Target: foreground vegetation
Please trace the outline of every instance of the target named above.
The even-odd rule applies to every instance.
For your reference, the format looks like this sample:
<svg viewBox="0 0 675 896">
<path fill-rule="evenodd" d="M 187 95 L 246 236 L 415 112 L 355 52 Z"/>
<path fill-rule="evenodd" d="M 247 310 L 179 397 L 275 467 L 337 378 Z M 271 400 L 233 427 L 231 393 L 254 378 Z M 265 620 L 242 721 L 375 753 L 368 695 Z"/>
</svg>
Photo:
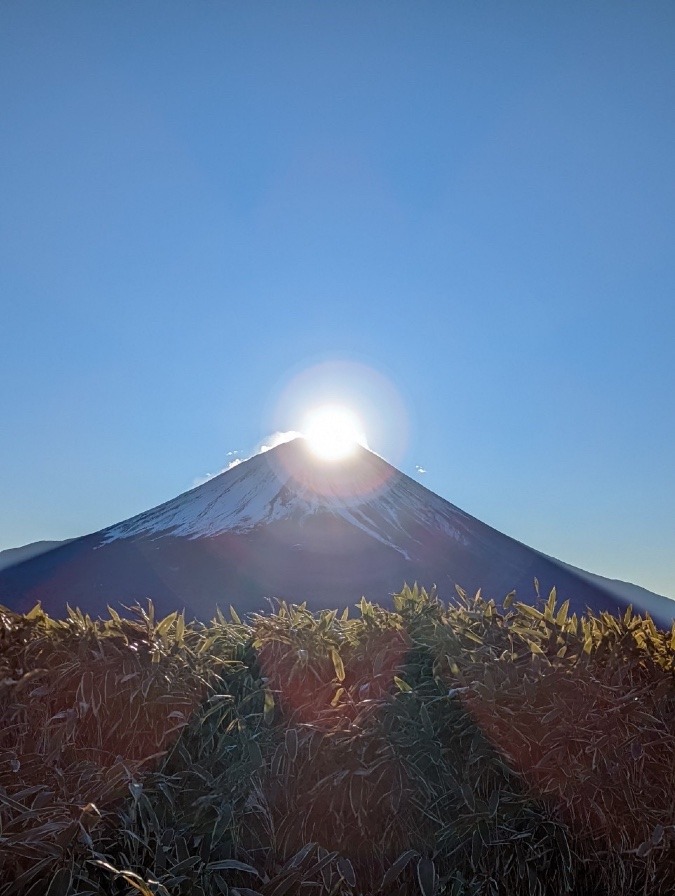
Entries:
<svg viewBox="0 0 675 896">
<path fill-rule="evenodd" d="M 638 615 L 573 617 L 552 595 L 537 608 L 517 603 L 504 611 L 479 596 L 448 606 L 417 588 L 402 591 L 389 611 L 362 601 L 352 616 L 282 604 L 244 624 L 234 612 L 207 625 L 186 622 L 178 613 L 157 621 L 151 608 L 97 622 L 73 610 L 65 621 L 50 620 L 38 607 L 24 617 L 0 608 L 0 896 L 131 894 L 185 896 L 310 894 L 340 896 L 568 894 L 672 894 L 675 889 L 675 631 L 663 632 Z"/>
</svg>

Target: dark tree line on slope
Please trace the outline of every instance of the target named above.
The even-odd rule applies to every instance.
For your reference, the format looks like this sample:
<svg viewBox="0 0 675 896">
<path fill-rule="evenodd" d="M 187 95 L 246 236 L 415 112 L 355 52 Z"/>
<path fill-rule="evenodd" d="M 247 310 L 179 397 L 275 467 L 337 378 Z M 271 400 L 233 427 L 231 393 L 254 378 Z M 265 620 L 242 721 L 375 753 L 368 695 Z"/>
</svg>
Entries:
<svg viewBox="0 0 675 896">
<path fill-rule="evenodd" d="M 209 625 L 187 624 L 179 613 L 155 621 L 152 605 L 96 622 L 74 610 L 65 621 L 50 620 L 38 607 L 26 616 L 0 611 L 0 896 L 143 894 L 182 896 L 316 894 L 320 896 L 442 896 L 671 894 L 675 887 L 675 631 L 659 631 L 648 617 L 571 616 L 553 595 L 536 607 L 516 603 L 503 613 L 479 595 L 449 607 L 422 591 L 407 588 L 395 598 L 393 612 L 362 601 L 355 616 L 282 605 L 247 622 L 220 616 Z"/>
</svg>

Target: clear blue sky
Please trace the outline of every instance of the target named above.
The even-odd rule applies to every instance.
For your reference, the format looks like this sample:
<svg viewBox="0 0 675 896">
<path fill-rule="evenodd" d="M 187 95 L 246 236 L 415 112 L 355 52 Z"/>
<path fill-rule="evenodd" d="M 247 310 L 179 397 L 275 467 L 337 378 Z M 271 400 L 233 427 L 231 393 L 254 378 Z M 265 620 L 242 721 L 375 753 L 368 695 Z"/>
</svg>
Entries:
<svg viewBox="0 0 675 896">
<path fill-rule="evenodd" d="M 319 2 L 195 0 L 40 2 L 5 0 L 0 6 L 0 421 L 0 548 L 88 533 L 155 505 L 226 465 L 229 451 L 250 452 L 274 430 L 298 428 L 305 403 L 333 393 L 360 404 L 371 446 L 436 492 L 504 532 L 573 564 L 675 596 L 675 5 L 671 2 Z"/>
</svg>

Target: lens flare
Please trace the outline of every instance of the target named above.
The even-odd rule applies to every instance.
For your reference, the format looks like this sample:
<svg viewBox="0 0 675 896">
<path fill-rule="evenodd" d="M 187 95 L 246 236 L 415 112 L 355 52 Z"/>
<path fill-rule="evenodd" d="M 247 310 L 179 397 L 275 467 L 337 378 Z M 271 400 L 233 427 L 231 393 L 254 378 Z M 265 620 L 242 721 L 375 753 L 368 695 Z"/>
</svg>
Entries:
<svg viewBox="0 0 675 896">
<path fill-rule="evenodd" d="M 329 406 L 345 409 L 355 420 L 356 437 L 348 441 L 362 444 L 381 456 L 394 466 L 400 466 L 404 460 L 411 430 L 411 409 L 407 405 L 399 388 L 389 376 L 369 365 L 353 359 L 335 357 L 304 366 L 298 361 L 285 377 L 280 377 L 263 413 L 262 427 L 267 431 L 274 429 L 285 430 L 291 427 L 306 435 L 309 428 L 309 410 Z M 340 453 L 326 447 L 326 454 Z M 356 459 L 356 452 L 346 459 Z M 316 453 L 313 458 L 320 460 Z"/>
<path fill-rule="evenodd" d="M 324 405 L 310 412 L 307 416 L 303 431 L 312 452 L 323 460 L 330 461 L 336 461 L 347 457 L 354 453 L 359 445 L 367 447 L 367 441 L 359 420 L 354 413 L 345 407 L 337 405 Z"/>
</svg>

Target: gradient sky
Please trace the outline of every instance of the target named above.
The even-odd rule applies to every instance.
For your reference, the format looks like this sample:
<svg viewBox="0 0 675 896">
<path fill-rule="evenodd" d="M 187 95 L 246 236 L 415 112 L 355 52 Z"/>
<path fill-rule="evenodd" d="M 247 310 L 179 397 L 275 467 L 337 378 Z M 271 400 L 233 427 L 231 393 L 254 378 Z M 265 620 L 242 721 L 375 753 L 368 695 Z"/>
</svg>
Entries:
<svg viewBox="0 0 675 896">
<path fill-rule="evenodd" d="M 572 564 L 675 596 L 675 68 L 675 5 L 668 3 L 589 2 L 267 2 L 104 0 L 60 3 L 5 0 L 0 6 L 0 548 L 89 533 L 177 495 L 236 456 L 248 455 L 276 430 L 299 429 L 308 406 L 336 398 L 357 406 L 372 447 L 439 494 L 500 530 Z"/>
</svg>

